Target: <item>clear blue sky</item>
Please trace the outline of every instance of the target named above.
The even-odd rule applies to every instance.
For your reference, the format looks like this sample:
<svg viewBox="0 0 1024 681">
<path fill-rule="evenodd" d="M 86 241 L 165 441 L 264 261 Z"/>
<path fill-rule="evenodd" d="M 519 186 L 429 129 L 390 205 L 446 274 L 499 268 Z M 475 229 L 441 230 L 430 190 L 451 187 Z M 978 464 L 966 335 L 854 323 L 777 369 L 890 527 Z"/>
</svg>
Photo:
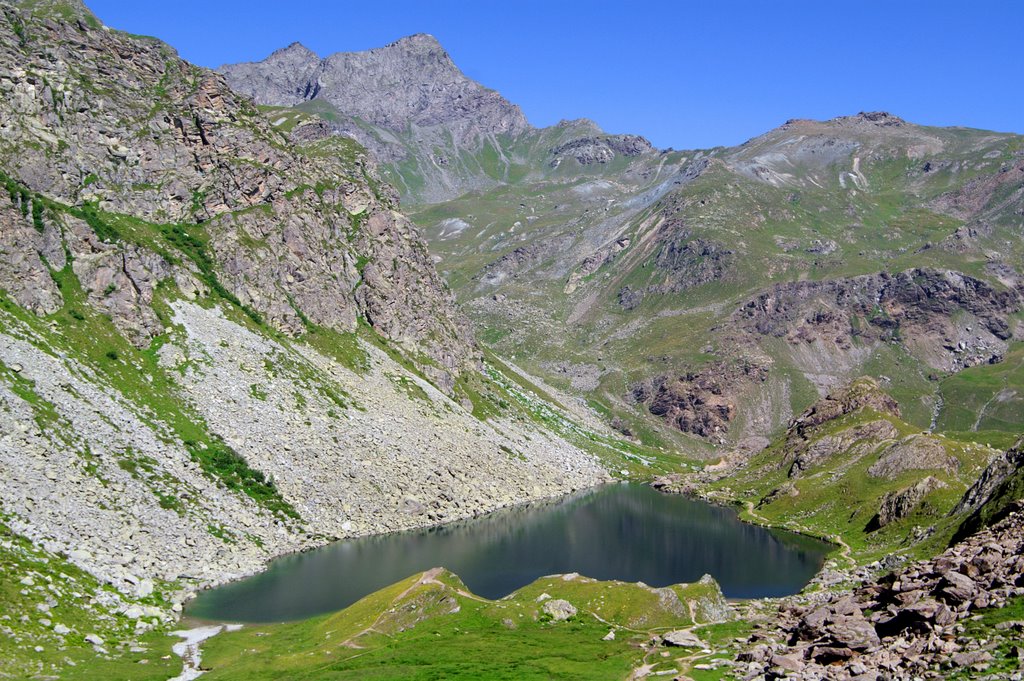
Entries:
<svg viewBox="0 0 1024 681">
<path fill-rule="evenodd" d="M 533 125 L 548 126 L 563 118 L 591 117 L 608 131 L 644 134 L 660 147 L 690 148 L 737 144 L 791 118 L 825 118 L 867 110 L 888 110 L 914 122 L 1024 132 L 1024 0 L 848 1 L 615 2 L 429 0 L 341 1 L 143 0 L 85 0 L 104 23 L 123 30 L 156 36 L 176 47 L 184 58 L 204 66 L 261 59 L 296 39 L 322 55 L 377 47 L 414 32 L 434 34 L 466 74 L 520 105 Z"/>
</svg>

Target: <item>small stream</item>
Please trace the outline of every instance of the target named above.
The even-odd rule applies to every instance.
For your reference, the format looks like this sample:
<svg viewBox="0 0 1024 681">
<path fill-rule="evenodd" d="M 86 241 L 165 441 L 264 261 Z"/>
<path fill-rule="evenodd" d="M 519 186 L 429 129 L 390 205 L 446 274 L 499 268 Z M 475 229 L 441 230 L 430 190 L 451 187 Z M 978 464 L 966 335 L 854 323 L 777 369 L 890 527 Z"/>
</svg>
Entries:
<svg viewBox="0 0 1024 681">
<path fill-rule="evenodd" d="M 713 575 L 729 598 L 777 597 L 797 592 L 818 572 L 831 545 L 792 533 L 771 530 L 741 522 L 734 511 L 679 496 L 662 494 L 645 485 L 623 483 L 594 489 L 560 499 L 501 510 L 478 518 L 426 529 L 336 542 L 320 549 L 277 559 L 261 574 L 202 593 L 188 608 L 187 614 L 203 620 L 265 622 L 295 620 L 344 608 L 370 593 L 431 567 L 445 567 L 458 574 L 472 591 L 487 598 L 500 598 L 544 575 L 573 572 L 604 580 L 641 581 L 654 587 L 696 581 L 705 573 Z"/>
</svg>

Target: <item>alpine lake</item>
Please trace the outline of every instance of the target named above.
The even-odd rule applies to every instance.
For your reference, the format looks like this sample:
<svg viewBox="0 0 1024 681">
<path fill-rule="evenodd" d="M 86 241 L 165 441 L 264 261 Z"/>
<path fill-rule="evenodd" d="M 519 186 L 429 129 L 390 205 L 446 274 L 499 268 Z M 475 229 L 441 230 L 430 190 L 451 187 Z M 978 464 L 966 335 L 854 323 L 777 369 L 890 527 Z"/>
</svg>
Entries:
<svg viewBox="0 0 1024 681">
<path fill-rule="evenodd" d="M 696 581 L 708 573 L 718 581 L 725 596 L 733 599 L 775 597 L 797 593 L 818 572 L 832 546 L 812 538 L 741 522 L 733 510 L 675 495 L 663 494 L 646 485 L 623 483 L 587 490 L 563 498 L 502 509 L 476 518 L 423 529 L 339 541 L 318 549 L 275 559 L 263 573 L 204 592 L 189 605 L 187 614 L 198 619 L 247 622 L 275 622 L 296 620 L 345 608 L 367 595 L 418 572 L 442 566 L 457 574 L 475 594 L 491 599 L 500 598 L 546 575 L 575 572 L 595 579 L 640 582 L 656 587 Z"/>
</svg>

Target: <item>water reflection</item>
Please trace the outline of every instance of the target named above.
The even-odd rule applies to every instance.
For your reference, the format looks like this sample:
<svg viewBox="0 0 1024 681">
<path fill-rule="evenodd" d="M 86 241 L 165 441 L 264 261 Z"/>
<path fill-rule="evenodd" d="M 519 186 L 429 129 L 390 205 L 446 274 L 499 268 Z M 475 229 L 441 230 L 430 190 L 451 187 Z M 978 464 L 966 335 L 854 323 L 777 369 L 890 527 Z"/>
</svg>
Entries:
<svg viewBox="0 0 1024 681">
<path fill-rule="evenodd" d="M 260 575 L 202 594 L 188 610 L 197 617 L 263 622 L 296 619 L 343 608 L 371 592 L 431 567 L 443 566 L 458 574 L 474 593 L 497 599 L 546 574 L 576 572 L 595 578 L 642 582 L 655 586 L 694 581 L 707 572 L 718 580 L 727 596 L 741 598 L 780 596 L 796 592 L 819 570 L 829 546 L 795 534 L 771 531 L 740 522 L 733 511 L 680 497 L 661 494 L 646 486 L 621 484 L 590 491 L 561 500 L 503 510 L 484 517 L 429 529 L 340 542 L 308 553 L 280 558 Z"/>
</svg>

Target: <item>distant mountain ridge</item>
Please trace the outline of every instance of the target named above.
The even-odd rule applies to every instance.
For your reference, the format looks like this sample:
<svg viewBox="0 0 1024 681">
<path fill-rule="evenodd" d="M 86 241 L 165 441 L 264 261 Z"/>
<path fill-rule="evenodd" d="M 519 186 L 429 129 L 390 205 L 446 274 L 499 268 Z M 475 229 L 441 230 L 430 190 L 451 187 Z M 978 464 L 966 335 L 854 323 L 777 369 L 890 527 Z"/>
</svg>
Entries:
<svg viewBox="0 0 1024 681">
<path fill-rule="evenodd" d="M 334 133 L 349 134 L 370 147 L 428 240 L 444 274 L 485 338 L 502 354 L 528 353 L 532 370 L 646 418 L 653 414 L 678 429 L 713 442 L 769 435 L 818 395 L 875 365 L 876 375 L 891 379 L 912 423 L 944 422 L 938 388 L 928 372 L 949 373 L 984 362 L 998 362 L 1015 340 L 1022 277 L 1016 248 L 1005 249 L 1023 211 L 1021 136 L 916 125 L 888 112 L 871 111 L 820 121 L 793 119 L 738 146 L 689 151 L 657 150 L 639 135 L 608 135 L 589 120 L 564 121 L 548 128 L 509 126 L 442 94 L 467 81 L 433 37 L 418 35 L 363 53 L 341 53 L 323 60 L 296 43 L 261 62 L 222 68 L 229 82 L 279 110 L 268 112 L 284 125 L 294 111 L 326 118 Z M 394 93 L 395 83 L 414 83 L 412 93 L 435 93 L 411 110 Z M 759 322 L 729 312 L 771 298 L 773 307 Z M 367 98 L 388 109 L 388 116 L 362 104 Z M 901 352 L 913 356 L 909 371 Z"/>
</svg>

